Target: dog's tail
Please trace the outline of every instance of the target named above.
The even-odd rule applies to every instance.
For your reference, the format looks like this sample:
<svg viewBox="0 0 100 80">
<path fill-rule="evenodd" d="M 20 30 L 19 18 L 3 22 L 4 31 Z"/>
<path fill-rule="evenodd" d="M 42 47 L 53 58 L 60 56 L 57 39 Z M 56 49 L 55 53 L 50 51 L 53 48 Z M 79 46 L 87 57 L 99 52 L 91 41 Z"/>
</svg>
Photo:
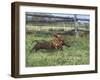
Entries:
<svg viewBox="0 0 100 80">
<path fill-rule="evenodd" d="M 32 48 L 31 48 L 30 52 L 31 54 L 34 49 L 34 43 L 38 43 L 38 40 L 35 40 L 31 42 Z"/>
</svg>

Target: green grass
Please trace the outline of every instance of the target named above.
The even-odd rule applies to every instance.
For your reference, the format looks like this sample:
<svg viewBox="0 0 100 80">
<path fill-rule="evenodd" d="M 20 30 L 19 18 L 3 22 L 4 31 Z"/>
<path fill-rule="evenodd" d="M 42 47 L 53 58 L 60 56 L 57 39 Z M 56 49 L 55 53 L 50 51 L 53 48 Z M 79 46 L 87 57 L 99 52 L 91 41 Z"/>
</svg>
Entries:
<svg viewBox="0 0 100 80">
<path fill-rule="evenodd" d="M 32 41 L 37 40 L 45 40 L 50 41 L 52 38 L 53 37 L 49 35 L 35 34 L 26 34 L 26 67 L 44 66 L 51 66 L 66 65 L 78 65 L 85 64 L 89 64 L 89 36 L 87 35 L 83 35 L 85 36 L 80 37 L 77 39 L 74 38 L 76 37 L 67 35 L 65 37 L 66 42 L 67 41 L 69 41 L 69 44 L 72 46 L 70 47 L 65 47 L 64 45 L 63 50 L 64 51 L 58 50 L 38 50 L 36 53 L 35 51 L 31 52 L 29 51 L 31 50 L 33 46 L 32 45 Z"/>
</svg>

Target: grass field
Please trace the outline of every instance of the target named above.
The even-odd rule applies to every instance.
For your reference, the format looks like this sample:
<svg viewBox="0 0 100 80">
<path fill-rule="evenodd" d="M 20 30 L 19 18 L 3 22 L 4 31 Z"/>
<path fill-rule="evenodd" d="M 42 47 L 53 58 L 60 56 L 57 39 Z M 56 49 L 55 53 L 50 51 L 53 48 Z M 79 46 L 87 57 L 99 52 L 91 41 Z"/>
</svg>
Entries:
<svg viewBox="0 0 100 80">
<path fill-rule="evenodd" d="M 59 50 L 40 50 L 36 52 L 35 51 L 31 52 L 29 51 L 31 50 L 33 46 L 32 45 L 32 41 L 37 40 L 44 40 L 49 41 L 53 38 L 52 37 L 51 35 L 35 34 L 26 34 L 26 67 L 44 66 L 51 66 L 66 65 L 74 65 L 89 64 L 89 38 L 88 33 L 86 36 L 86 34 L 76 39 L 75 36 L 68 35 L 64 35 L 66 41 L 69 41 L 69 43 L 71 46 L 72 47 L 68 47 L 64 46 L 63 48 L 63 51 Z"/>
</svg>

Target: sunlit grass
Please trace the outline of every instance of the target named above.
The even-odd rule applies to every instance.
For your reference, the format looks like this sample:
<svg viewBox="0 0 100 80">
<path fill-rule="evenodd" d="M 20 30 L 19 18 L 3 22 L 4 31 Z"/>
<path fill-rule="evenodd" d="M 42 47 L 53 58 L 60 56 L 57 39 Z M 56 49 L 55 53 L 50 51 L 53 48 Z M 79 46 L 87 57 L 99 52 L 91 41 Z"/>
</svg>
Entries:
<svg viewBox="0 0 100 80">
<path fill-rule="evenodd" d="M 66 65 L 74 65 L 89 64 L 89 37 L 86 35 L 83 36 L 78 38 L 79 39 L 75 39 L 75 37 L 73 36 L 65 35 L 65 40 L 68 41 L 70 42 L 68 43 L 72 46 L 70 47 L 65 47 L 64 45 L 63 50 L 64 51 L 58 50 L 37 50 L 39 51 L 35 52 L 36 51 L 30 52 L 33 46 L 32 47 L 32 42 L 35 40 L 43 40 L 50 41 L 52 38 L 52 36 L 48 35 L 36 34 L 38 35 L 34 34 L 26 34 L 26 66 L 28 67 L 43 66 L 51 66 Z M 34 41 L 34 45 L 36 44 Z"/>
</svg>

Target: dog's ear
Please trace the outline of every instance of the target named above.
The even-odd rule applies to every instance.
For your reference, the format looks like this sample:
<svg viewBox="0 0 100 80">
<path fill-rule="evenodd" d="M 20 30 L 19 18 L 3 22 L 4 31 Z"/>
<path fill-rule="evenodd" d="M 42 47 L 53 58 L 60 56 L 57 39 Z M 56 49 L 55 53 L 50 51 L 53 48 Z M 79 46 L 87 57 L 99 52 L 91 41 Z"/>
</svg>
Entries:
<svg viewBox="0 0 100 80">
<path fill-rule="evenodd" d="M 57 37 L 58 37 L 58 34 L 56 33 L 52 36 Z"/>
</svg>

